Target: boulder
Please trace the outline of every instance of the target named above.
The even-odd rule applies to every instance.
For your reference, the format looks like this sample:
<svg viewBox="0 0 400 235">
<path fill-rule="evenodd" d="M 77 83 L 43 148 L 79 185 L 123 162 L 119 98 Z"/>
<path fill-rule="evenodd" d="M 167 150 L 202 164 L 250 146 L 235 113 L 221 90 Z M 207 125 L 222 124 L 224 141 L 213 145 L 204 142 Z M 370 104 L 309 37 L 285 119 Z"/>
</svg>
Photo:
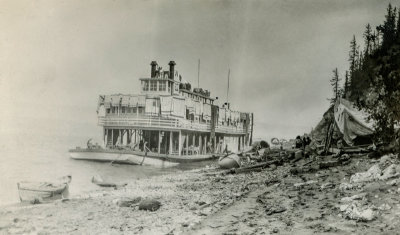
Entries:
<svg viewBox="0 0 400 235">
<path fill-rule="evenodd" d="M 135 198 L 124 198 L 120 199 L 117 201 L 117 205 L 121 207 L 131 207 L 136 204 L 140 202 L 142 199 L 141 197 L 137 197 Z"/>
<path fill-rule="evenodd" d="M 378 179 L 385 180 L 399 176 L 399 169 L 398 165 L 394 164 L 389 165 L 386 169 L 382 171 L 382 175 Z"/>
<path fill-rule="evenodd" d="M 144 199 L 146 200 L 142 200 L 139 205 L 139 210 L 145 210 L 154 211 L 158 210 L 161 206 L 161 203 L 158 201 L 154 199 Z"/>
<path fill-rule="evenodd" d="M 378 164 L 376 164 L 372 166 L 368 171 L 364 172 L 357 173 L 351 176 L 350 181 L 350 183 L 356 183 L 372 181 L 379 178 L 381 176 L 382 172 Z"/>
<path fill-rule="evenodd" d="M 341 205 L 340 208 L 345 218 L 360 221 L 364 221 L 364 222 L 373 220 L 377 217 L 376 216 L 371 208 L 363 209 L 359 208 L 356 204 L 352 204 L 348 205 Z"/>
<path fill-rule="evenodd" d="M 34 198 L 29 202 L 32 204 L 39 204 L 43 203 L 43 199 L 40 197 L 36 197 Z"/>
</svg>

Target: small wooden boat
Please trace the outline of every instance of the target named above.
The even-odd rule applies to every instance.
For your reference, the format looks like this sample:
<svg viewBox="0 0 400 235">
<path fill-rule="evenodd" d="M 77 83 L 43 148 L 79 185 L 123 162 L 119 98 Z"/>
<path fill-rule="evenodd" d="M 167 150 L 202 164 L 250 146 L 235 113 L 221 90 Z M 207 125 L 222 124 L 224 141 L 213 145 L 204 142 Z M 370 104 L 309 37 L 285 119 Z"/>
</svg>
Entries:
<svg viewBox="0 0 400 235">
<path fill-rule="evenodd" d="M 103 180 L 100 176 L 93 176 L 92 179 L 92 183 L 93 183 L 101 187 L 115 187 L 113 188 L 123 187 L 127 185 L 126 183 L 124 184 L 118 184 L 111 182 L 107 182 Z"/>
<path fill-rule="evenodd" d="M 229 154 L 225 156 L 224 156 L 219 159 L 218 163 L 220 167 L 225 169 L 238 168 L 241 166 L 240 159 L 240 157 L 236 154 Z"/>
<path fill-rule="evenodd" d="M 22 202 L 25 201 L 33 202 L 37 200 L 39 201 L 59 199 L 68 197 L 69 193 L 68 191 L 69 185 L 71 181 L 71 176 L 65 176 L 54 182 L 34 182 L 24 181 L 17 183 L 18 190 L 20 199 Z"/>
</svg>

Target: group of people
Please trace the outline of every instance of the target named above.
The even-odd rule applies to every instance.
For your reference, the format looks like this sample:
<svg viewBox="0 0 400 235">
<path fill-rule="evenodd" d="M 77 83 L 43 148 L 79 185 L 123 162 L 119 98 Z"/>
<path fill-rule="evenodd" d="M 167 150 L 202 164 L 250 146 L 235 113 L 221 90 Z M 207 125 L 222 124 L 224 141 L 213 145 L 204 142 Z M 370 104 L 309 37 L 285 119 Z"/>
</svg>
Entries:
<svg viewBox="0 0 400 235">
<path fill-rule="evenodd" d="M 188 150 L 189 150 L 188 152 L 193 154 L 196 153 L 196 154 L 200 153 L 200 147 L 194 145 L 190 145 Z M 214 152 L 214 148 L 211 141 L 208 141 L 206 144 L 205 149 L 206 153 L 212 153 Z M 222 154 L 222 141 L 221 139 L 221 143 L 218 144 L 216 148 L 218 150 L 216 151 L 221 151 Z M 187 149 L 182 150 L 185 152 L 186 150 Z"/>
<path fill-rule="evenodd" d="M 97 143 L 93 144 L 92 141 L 92 139 L 89 139 L 87 142 L 87 148 L 90 149 L 99 149 L 102 147 Z"/>
<path fill-rule="evenodd" d="M 303 149 L 303 150 L 308 146 L 311 144 L 311 139 L 306 133 L 303 137 L 297 136 L 295 140 L 295 148 L 299 149 Z"/>
</svg>

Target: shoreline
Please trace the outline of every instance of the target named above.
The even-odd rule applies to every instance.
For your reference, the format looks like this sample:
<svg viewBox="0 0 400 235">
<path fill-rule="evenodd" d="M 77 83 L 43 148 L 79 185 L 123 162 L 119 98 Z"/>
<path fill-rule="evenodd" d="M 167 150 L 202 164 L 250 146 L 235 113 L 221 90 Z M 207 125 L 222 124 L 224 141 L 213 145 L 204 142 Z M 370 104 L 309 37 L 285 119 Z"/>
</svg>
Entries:
<svg viewBox="0 0 400 235">
<path fill-rule="evenodd" d="M 336 233 L 344 234 L 393 232 L 400 228 L 400 200 L 396 199 L 400 193 L 400 181 L 398 173 L 391 178 L 358 183 L 350 182 L 351 177 L 378 165 L 382 167 L 382 173 L 390 164 L 400 166 L 397 156 L 383 157 L 379 160 L 370 159 L 363 155 L 355 155 L 345 164 L 321 168 L 313 163 L 320 164 L 318 159 L 308 166 L 310 159 L 302 159 L 294 165 L 285 162 L 282 166 L 273 166 L 258 171 L 236 174 L 227 174 L 227 171 L 212 167 L 208 167 L 131 181 L 126 187 L 116 190 L 99 190 L 88 195 L 64 201 L 56 201 L 52 203 L 14 207 L 0 207 L 0 231 L 12 234 L 32 233 L 53 234 L 81 234 L 96 233 L 119 234 L 123 233 L 132 234 L 234 234 L 238 233 L 257 234 L 281 233 L 285 234 Z M 156 212 L 139 210 L 139 200 L 154 199 L 162 204 Z M 370 211 L 373 216 L 364 218 L 364 211 Z M 346 206 L 349 201 L 354 208 L 351 212 Z M 137 201 L 127 206 L 125 201 Z"/>
<path fill-rule="evenodd" d="M 114 215 L 113 218 L 119 218 L 123 215 L 127 214 L 131 214 L 133 218 L 143 215 L 149 217 L 153 217 L 157 214 L 164 214 L 163 219 L 177 214 L 186 215 L 176 217 L 170 222 L 164 219 L 162 225 L 152 228 L 152 223 L 142 221 L 137 225 L 144 228 L 127 228 L 127 231 L 138 233 L 167 233 L 166 229 L 180 224 L 182 228 L 192 225 L 200 221 L 202 217 L 211 213 L 216 209 L 209 207 L 220 201 L 214 197 L 219 197 L 219 192 L 208 195 L 203 194 L 202 190 L 210 182 L 208 174 L 215 174 L 219 182 L 218 173 L 222 171 L 214 167 L 204 167 L 202 168 L 183 171 L 136 180 L 131 180 L 128 185 L 120 189 L 104 188 L 85 194 L 78 195 L 68 200 L 58 200 L 41 204 L 16 203 L 0 206 L 0 217 L 5 218 L 0 226 L 0 231 L 6 231 L 9 233 L 19 233 L 40 232 L 59 233 L 76 231 L 79 233 L 94 232 L 93 227 L 84 223 L 78 222 L 75 224 L 77 231 L 73 225 L 64 222 L 77 211 L 79 211 L 76 216 L 80 218 L 79 220 L 87 218 L 90 221 L 97 221 L 102 224 L 110 224 L 110 222 L 100 222 L 103 218 L 97 218 L 97 213 L 103 214 L 108 213 L 110 208 Z M 122 199 L 136 197 L 157 199 L 161 202 L 161 208 L 156 212 L 139 211 L 136 204 L 134 207 L 122 207 L 118 206 L 118 202 Z M 233 196 L 229 196 L 232 192 L 236 192 L 235 197 L 245 195 L 239 189 L 241 185 L 231 184 L 228 190 L 224 190 L 227 195 L 227 200 L 233 202 Z M 40 226 L 40 221 L 44 218 L 49 219 L 53 218 L 53 223 L 58 224 L 64 224 L 53 228 Z M 111 225 L 98 230 L 99 233 L 112 233 L 115 228 Z M 53 215 L 62 213 L 63 217 L 54 219 Z M 220 208 L 228 203 L 225 202 L 215 208 Z M 100 206 L 101 210 L 95 210 Z M 209 193 L 214 190 L 210 188 Z M 72 207 L 76 210 L 71 211 Z M 135 225 L 138 221 L 133 222 Z"/>
</svg>

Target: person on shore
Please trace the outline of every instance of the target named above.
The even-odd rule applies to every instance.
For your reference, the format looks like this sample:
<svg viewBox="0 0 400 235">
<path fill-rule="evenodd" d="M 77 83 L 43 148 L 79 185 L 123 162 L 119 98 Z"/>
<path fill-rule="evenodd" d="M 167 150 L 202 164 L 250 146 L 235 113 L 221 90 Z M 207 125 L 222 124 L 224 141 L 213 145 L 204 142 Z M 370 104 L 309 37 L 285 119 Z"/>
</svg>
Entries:
<svg viewBox="0 0 400 235">
<path fill-rule="evenodd" d="M 306 134 L 304 134 L 303 138 L 302 142 L 303 140 L 303 147 L 305 150 L 306 146 L 310 145 L 311 141 L 310 137 Z"/>
<path fill-rule="evenodd" d="M 302 148 L 303 146 L 303 141 L 302 141 L 300 136 L 297 136 L 295 142 L 295 148 L 298 149 Z"/>
</svg>

